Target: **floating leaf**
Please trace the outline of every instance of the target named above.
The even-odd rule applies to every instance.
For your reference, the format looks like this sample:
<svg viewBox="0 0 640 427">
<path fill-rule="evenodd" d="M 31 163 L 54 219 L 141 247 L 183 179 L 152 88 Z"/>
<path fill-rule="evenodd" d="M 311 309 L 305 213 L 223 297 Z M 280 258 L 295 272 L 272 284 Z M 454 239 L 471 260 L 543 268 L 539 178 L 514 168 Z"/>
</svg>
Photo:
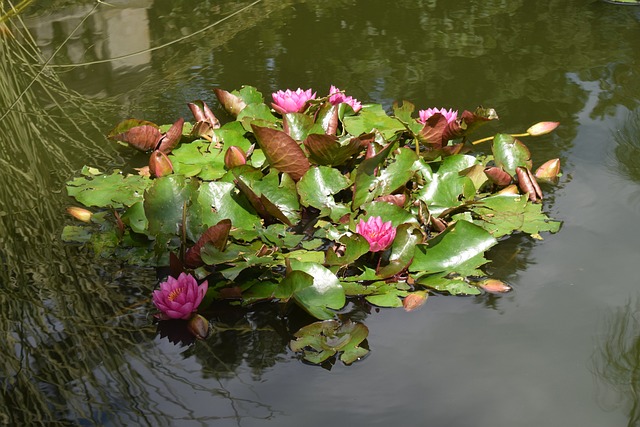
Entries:
<svg viewBox="0 0 640 427">
<path fill-rule="evenodd" d="M 497 195 L 482 199 L 480 204 L 471 207 L 472 212 L 480 217 L 476 223 L 491 233 L 494 237 L 498 238 L 512 233 L 515 231 L 521 231 L 530 234 L 538 234 L 545 231 L 556 233 L 559 230 L 561 223 L 550 219 L 547 215 L 542 212 L 542 205 L 536 204 L 528 203 L 527 198 L 521 195 Z"/>
<path fill-rule="evenodd" d="M 338 206 L 333 196 L 349 186 L 350 182 L 339 170 L 324 166 L 314 166 L 309 169 L 297 184 L 297 190 L 300 195 L 301 203 L 305 206 L 312 206 L 321 210 L 320 215 L 328 215 L 332 209 L 336 209 Z M 346 213 L 342 209 L 340 213 Z"/>
<path fill-rule="evenodd" d="M 476 269 L 487 262 L 483 255 L 485 251 L 497 243 L 496 239 L 488 232 L 482 228 L 467 221 L 458 221 L 451 227 L 434 239 L 427 245 L 421 244 L 417 246 L 413 261 L 409 267 L 410 271 L 423 273 L 454 272 L 464 275 L 468 273 L 474 273 Z"/>
<path fill-rule="evenodd" d="M 528 167 L 530 160 L 530 153 L 527 147 L 521 142 L 510 135 L 506 134 L 498 134 L 494 137 L 493 142 L 492 149 L 496 165 L 497 166 L 503 169 L 513 177 L 516 173 L 516 169 L 519 167 Z"/>
<path fill-rule="evenodd" d="M 329 270 L 319 264 L 301 262 L 293 260 L 291 263 L 291 270 L 300 270 L 309 274 L 314 277 L 313 285 L 300 290 L 294 294 L 295 301 L 313 316 L 322 320 L 334 318 L 335 313 L 327 309 L 339 309 L 343 307 L 345 303 L 345 293 L 336 276 Z"/>
<path fill-rule="evenodd" d="M 109 175 L 85 173 L 86 178 L 78 177 L 67 183 L 67 191 L 69 196 L 73 197 L 79 202 L 86 206 L 119 208 L 125 206 L 130 206 L 137 202 L 142 200 L 145 189 L 153 182 L 149 178 L 138 175 L 124 175 L 118 171 L 115 171 Z"/>
<path fill-rule="evenodd" d="M 348 133 L 354 136 L 370 133 L 376 129 L 387 140 L 391 138 L 398 132 L 404 131 L 405 128 L 401 121 L 388 116 L 380 104 L 372 104 L 363 106 L 358 115 L 344 118 L 344 125 Z"/>
<path fill-rule="evenodd" d="M 311 363 L 320 364 L 340 352 L 340 360 L 346 364 L 350 364 L 362 358 L 368 353 L 368 349 L 360 346 L 368 336 L 368 329 L 364 324 L 348 321 L 341 323 L 335 320 L 327 320 L 320 322 L 315 322 L 300 329 L 294 334 L 295 340 L 290 341 L 290 348 L 295 352 L 301 352 L 304 359 Z"/>
</svg>

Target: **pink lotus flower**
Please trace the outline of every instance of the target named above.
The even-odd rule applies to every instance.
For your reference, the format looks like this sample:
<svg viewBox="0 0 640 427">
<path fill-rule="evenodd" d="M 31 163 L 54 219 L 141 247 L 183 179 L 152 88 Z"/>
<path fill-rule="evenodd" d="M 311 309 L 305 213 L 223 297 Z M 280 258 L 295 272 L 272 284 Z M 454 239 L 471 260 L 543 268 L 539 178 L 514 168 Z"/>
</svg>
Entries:
<svg viewBox="0 0 640 427">
<path fill-rule="evenodd" d="M 305 91 L 299 88 L 294 92 L 288 89 L 285 91 L 280 90 L 272 94 L 273 101 L 272 107 L 281 114 L 300 112 L 304 111 L 307 102 L 316 97 L 316 93 L 309 89 Z"/>
<path fill-rule="evenodd" d="M 332 85 L 330 88 L 329 98 L 329 102 L 333 105 L 337 105 L 341 103 L 345 103 L 351 106 L 352 109 L 357 113 L 362 107 L 361 103 L 357 100 L 348 95 L 348 97 L 339 89 Z"/>
<path fill-rule="evenodd" d="M 451 123 L 457 119 L 458 111 L 453 111 L 452 109 L 448 110 L 444 108 L 439 109 L 435 108 L 430 108 L 426 110 L 419 110 L 419 117 L 418 122 L 425 124 L 428 119 L 433 115 L 437 113 L 441 114 L 447 119 L 447 123 Z"/>
<path fill-rule="evenodd" d="M 356 232 L 364 237 L 369 243 L 371 252 L 377 252 L 387 249 L 393 241 L 396 235 L 396 228 L 392 226 L 392 222 L 390 221 L 383 223 L 381 217 L 370 217 L 366 223 L 362 218 L 356 227 Z"/>
<path fill-rule="evenodd" d="M 164 282 L 160 283 L 160 289 L 153 292 L 152 300 L 155 305 L 161 312 L 158 317 L 164 320 L 169 319 L 189 319 L 198 307 L 207 291 L 208 287 L 207 280 L 199 285 L 194 277 L 189 274 L 181 273 L 177 279 L 170 277 Z"/>
</svg>

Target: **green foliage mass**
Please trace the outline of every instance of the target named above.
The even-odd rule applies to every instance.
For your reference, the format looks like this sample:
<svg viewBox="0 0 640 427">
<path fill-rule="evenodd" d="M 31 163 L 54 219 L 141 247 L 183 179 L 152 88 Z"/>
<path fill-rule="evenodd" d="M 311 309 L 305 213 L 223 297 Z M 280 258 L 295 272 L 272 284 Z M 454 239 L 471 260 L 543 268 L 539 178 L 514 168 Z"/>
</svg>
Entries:
<svg viewBox="0 0 640 427">
<path fill-rule="evenodd" d="M 401 307 L 408 294 L 431 292 L 468 295 L 484 292 L 480 286 L 486 252 L 505 236 L 523 232 L 539 239 L 541 232 L 558 232 L 560 224 L 543 213 L 540 197 L 529 194 L 532 161 L 527 147 L 512 135 L 498 134 L 493 140 L 491 155 L 474 154 L 467 139 L 470 132 L 498 117 L 492 109 L 467 110 L 451 123 L 439 112 L 426 122 L 417 120 L 413 105 L 406 101 L 389 113 L 377 104 L 366 105 L 357 112 L 345 104 L 331 105 L 328 97 L 310 100 L 300 112 L 281 114 L 274 112 L 257 89 L 247 86 L 236 92 L 217 91 L 218 99 L 237 119 L 221 126 L 214 116 L 194 112 L 195 123 L 178 124 L 156 127 L 167 136 L 142 132 L 131 119 L 116 127 L 115 139 L 153 148 L 148 174 L 128 175 L 118 171 L 104 173 L 86 166 L 81 175 L 68 182 L 67 191 L 77 202 L 93 210 L 91 225 L 69 225 L 63 232 L 63 240 L 91 246 L 101 256 L 117 255 L 127 262 L 160 266 L 168 265 L 209 279 L 209 297 L 246 305 L 260 301 L 293 302 L 321 321 L 300 332 L 292 347 L 300 348 L 307 360 L 319 363 L 338 354 L 348 364 L 367 353 L 359 346 L 366 336 L 364 325 L 331 323 L 348 298 L 360 296 L 376 306 Z M 397 235 L 385 250 L 371 253 L 368 241 L 355 230 L 358 223 L 375 216 L 392 223 Z M 483 172 L 490 167 L 500 168 L 510 182 L 497 185 Z"/>
</svg>

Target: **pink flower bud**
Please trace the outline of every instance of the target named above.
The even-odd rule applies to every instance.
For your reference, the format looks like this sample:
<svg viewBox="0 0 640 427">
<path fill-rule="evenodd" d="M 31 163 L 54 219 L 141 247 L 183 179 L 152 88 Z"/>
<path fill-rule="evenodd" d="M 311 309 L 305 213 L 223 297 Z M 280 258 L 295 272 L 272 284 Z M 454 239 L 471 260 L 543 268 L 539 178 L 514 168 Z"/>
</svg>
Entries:
<svg viewBox="0 0 640 427">
<path fill-rule="evenodd" d="M 539 122 L 527 129 L 527 133 L 532 136 L 536 136 L 543 135 L 549 133 L 559 126 L 560 122 Z"/>
<path fill-rule="evenodd" d="M 191 318 L 188 323 L 187 328 L 192 335 L 198 339 L 202 340 L 207 338 L 209 334 L 209 321 L 201 315 L 197 314 Z"/>
<path fill-rule="evenodd" d="M 224 159 L 225 166 L 229 169 L 246 164 L 246 153 L 240 147 L 234 146 L 230 146 L 227 150 L 225 154 Z"/>
<path fill-rule="evenodd" d="M 90 222 L 93 213 L 86 209 L 78 207 L 69 207 L 68 206 L 67 211 L 70 215 L 79 220 L 85 222 Z"/>
<path fill-rule="evenodd" d="M 151 176 L 156 177 L 161 177 L 173 173 L 173 167 L 171 162 L 166 154 L 159 150 L 155 150 L 150 157 L 149 165 L 149 169 Z"/>
<path fill-rule="evenodd" d="M 499 280 L 495 279 L 487 279 L 477 283 L 477 285 L 487 292 L 494 293 L 504 293 L 508 292 L 512 290 L 511 286 Z"/>
<path fill-rule="evenodd" d="M 560 159 L 556 158 L 547 161 L 538 168 L 535 173 L 535 177 L 539 179 L 547 180 L 551 180 L 556 179 L 560 171 Z"/>
<path fill-rule="evenodd" d="M 341 103 L 345 103 L 349 105 L 353 110 L 356 113 L 362 109 L 362 105 L 359 101 L 355 99 L 350 96 L 347 97 L 341 90 L 336 87 L 332 85 L 330 88 L 329 98 L 329 102 L 333 105 L 337 105 Z"/>
<path fill-rule="evenodd" d="M 403 306 L 405 311 L 409 312 L 414 310 L 424 305 L 427 299 L 428 295 L 426 291 L 417 291 L 411 293 L 404 298 L 403 302 Z"/>
</svg>

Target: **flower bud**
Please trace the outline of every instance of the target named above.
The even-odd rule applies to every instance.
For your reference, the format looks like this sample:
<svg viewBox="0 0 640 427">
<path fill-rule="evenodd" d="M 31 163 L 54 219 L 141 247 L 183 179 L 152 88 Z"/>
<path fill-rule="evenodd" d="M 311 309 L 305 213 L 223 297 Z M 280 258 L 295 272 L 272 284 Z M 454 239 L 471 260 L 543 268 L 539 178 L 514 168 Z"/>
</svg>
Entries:
<svg viewBox="0 0 640 427">
<path fill-rule="evenodd" d="M 501 167 L 492 166 L 484 169 L 484 174 L 488 177 L 490 181 L 499 186 L 505 186 L 511 183 L 512 177 L 505 171 Z"/>
<path fill-rule="evenodd" d="M 69 207 L 68 206 L 67 211 L 70 215 L 79 220 L 85 222 L 90 222 L 93 213 L 86 209 L 78 207 Z"/>
<path fill-rule="evenodd" d="M 547 161 L 538 168 L 535 173 L 535 177 L 539 179 L 548 180 L 552 180 L 556 179 L 560 171 L 560 159 L 556 158 Z"/>
<path fill-rule="evenodd" d="M 404 298 L 403 302 L 403 306 L 405 311 L 409 312 L 414 310 L 425 304 L 427 299 L 428 295 L 426 291 L 417 291 L 411 293 Z"/>
<path fill-rule="evenodd" d="M 532 136 L 536 136 L 543 135 L 549 133 L 559 126 L 560 122 L 539 122 L 527 129 L 527 133 Z"/>
<path fill-rule="evenodd" d="M 209 321 L 201 315 L 197 314 L 189 320 L 187 327 L 190 333 L 198 339 L 203 340 L 207 338 L 209 334 Z"/>
<path fill-rule="evenodd" d="M 155 150 L 150 157 L 149 166 L 149 170 L 152 177 L 161 177 L 173 173 L 173 167 L 171 162 L 165 153 L 159 150 Z"/>
<path fill-rule="evenodd" d="M 246 153 L 240 147 L 234 146 L 230 146 L 227 150 L 225 154 L 224 159 L 225 166 L 229 169 L 246 164 Z"/>
<path fill-rule="evenodd" d="M 499 280 L 495 279 L 488 279 L 480 281 L 476 284 L 487 292 L 494 293 L 504 293 L 508 292 L 512 290 L 511 286 Z"/>
<path fill-rule="evenodd" d="M 227 112 L 233 116 L 236 117 L 247 105 L 242 98 L 219 88 L 215 88 L 214 92 L 219 101 Z"/>
</svg>

